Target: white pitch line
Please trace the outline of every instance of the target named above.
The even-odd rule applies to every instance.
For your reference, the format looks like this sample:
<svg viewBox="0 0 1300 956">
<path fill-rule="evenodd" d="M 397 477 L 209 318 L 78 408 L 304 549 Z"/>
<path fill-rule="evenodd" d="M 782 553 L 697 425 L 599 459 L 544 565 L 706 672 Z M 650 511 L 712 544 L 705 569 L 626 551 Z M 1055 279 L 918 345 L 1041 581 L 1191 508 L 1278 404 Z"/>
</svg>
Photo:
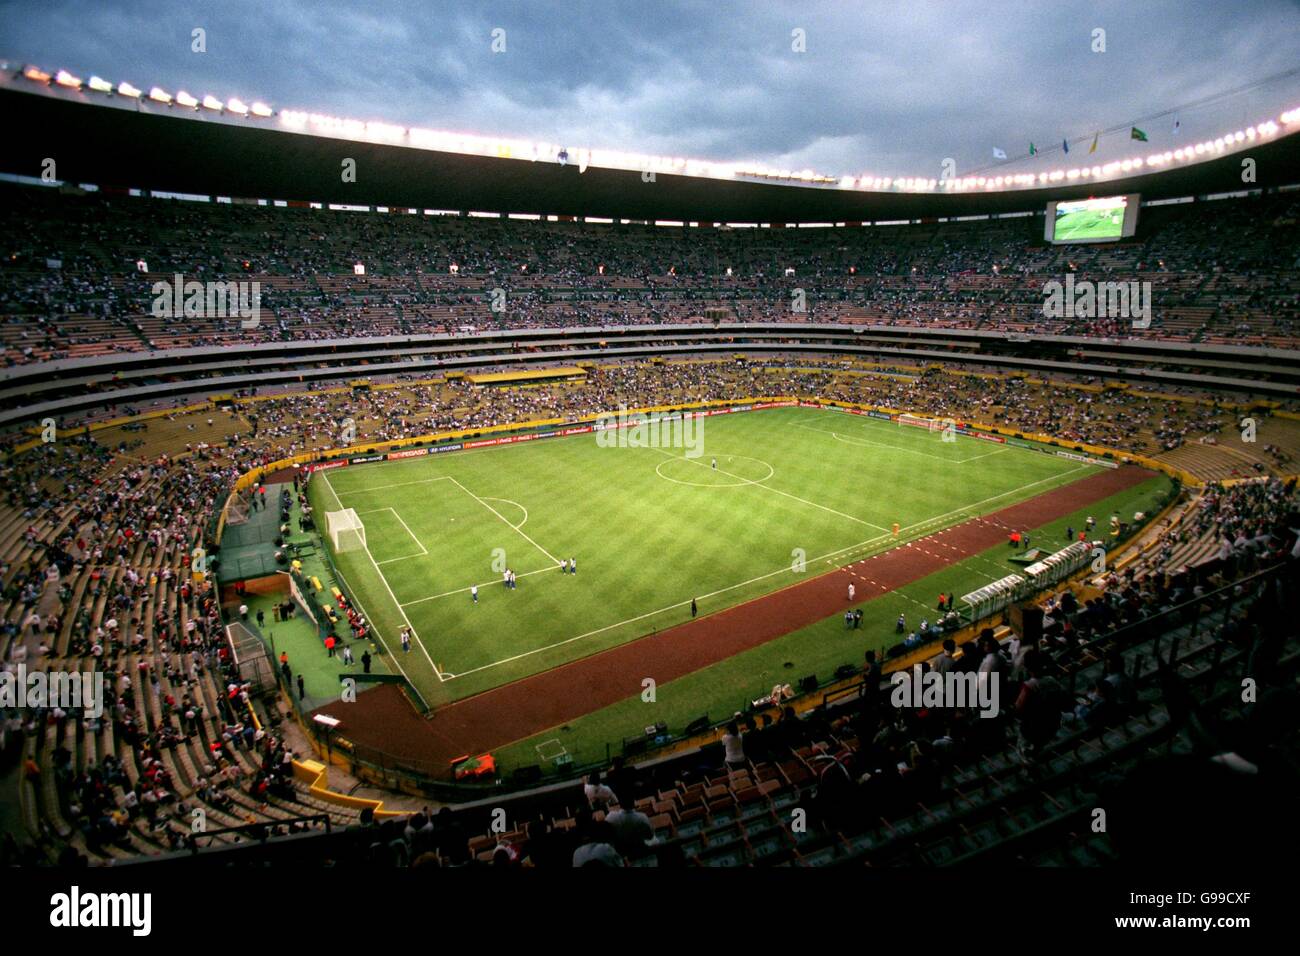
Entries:
<svg viewBox="0 0 1300 956">
<path fill-rule="evenodd" d="M 840 442 L 860 446 L 878 447 L 901 453 L 916 455 L 943 462 L 947 464 L 960 464 L 964 460 L 946 457 L 890 444 L 841 435 L 836 432 L 830 432 L 804 425 L 794 425 L 803 429 L 827 435 Z"/>
<path fill-rule="evenodd" d="M 471 592 L 472 587 L 487 588 L 502 582 L 502 578 L 498 577 L 491 580 L 463 587 L 407 602 L 402 606 L 407 607 L 458 594 Z M 516 577 L 526 577 L 546 573 L 555 574 L 556 567 L 548 567 L 516 575 Z"/>
<path fill-rule="evenodd" d="M 788 424 L 833 435 L 847 441 L 853 441 L 855 436 L 849 435 L 843 436 L 836 432 L 814 427 L 805 423 L 811 421 L 826 423 L 825 417 L 816 416 L 793 421 Z M 875 425 L 882 424 L 882 420 L 857 416 L 847 419 L 841 416 L 840 421 L 847 425 L 859 426 L 864 432 L 875 432 Z M 999 454 L 1013 450 L 1014 446 L 1003 443 L 990 452 L 961 459 L 941 459 L 955 463 L 961 463 L 980 459 L 995 454 Z M 963 443 L 982 440 L 973 435 L 956 432 L 953 441 L 960 439 Z M 903 447 L 884 443 L 876 443 L 896 450 L 905 451 L 911 450 Z M 865 442 L 870 440 L 862 438 L 857 440 Z M 918 454 L 925 454 L 921 452 L 914 452 Z"/>
<path fill-rule="evenodd" d="M 660 448 L 652 448 L 657 452 L 675 460 L 683 460 L 715 472 L 739 480 L 745 485 L 757 487 L 846 519 L 883 532 L 890 532 L 888 529 L 856 517 L 799 497 L 768 485 L 713 467 L 702 461 L 672 454 Z"/>
<path fill-rule="evenodd" d="M 512 524 L 482 498 L 476 495 L 454 478 L 449 478 L 454 484 L 490 511 L 499 519 L 545 555 L 558 566 L 561 561 L 549 552 L 518 527 Z"/>
<path fill-rule="evenodd" d="M 415 684 L 402 666 L 399 659 L 394 656 L 376 625 L 359 598 L 357 590 L 349 585 L 341 569 L 335 566 L 334 570 L 341 582 L 346 587 L 351 596 L 351 600 L 355 603 L 367 620 L 371 621 L 375 634 L 386 653 L 398 670 L 411 686 L 412 689 L 427 707 L 429 703 L 424 698 Z M 326 484 L 336 503 L 341 508 L 341 502 L 327 479 Z"/>
<path fill-rule="evenodd" d="M 903 453 L 911 454 L 929 458 L 951 464 L 962 464 L 1009 451 L 1009 448 L 998 448 L 986 453 L 962 458 L 950 458 L 900 446 L 849 436 L 795 422 L 791 426 L 827 435 L 843 443 L 884 448 Z"/>
<path fill-rule="evenodd" d="M 408 534 L 416 543 L 420 547 L 423 554 L 428 555 L 427 550 L 420 541 L 418 537 L 412 532 L 395 508 L 389 508 Z"/>
<path fill-rule="evenodd" d="M 432 660 L 418 634 L 401 605 L 396 598 L 385 576 L 373 557 L 367 545 L 363 544 L 363 549 L 388 593 L 394 605 L 398 607 L 399 612 L 425 656 L 434 672 L 441 681 L 446 679 L 443 674 Z M 341 507 L 341 502 L 331 483 L 327 471 L 323 476 L 327 487 Z"/>
<path fill-rule="evenodd" d="M 483 500 L 488 501 L 497 501 L 511 504 L 523 511 L 524 519 L 517 525 L 513 525 L 516 529 L 520 528 L 527 523 L 529 515 L 528 510 L 522 505 L 511 499 L 488 497 L 484 497 Z"/>
<path fill-rule="evenodd" d="M 996 455 L 1005 453 L 1011 450 L 1011 447 L 1000 447 L 983 454 L 962 459 L 957 463 L 964 463 L 981 459 Z"/>
<path fill-rule="evenodd" d="M 378 486 L 368 486 L 363 488 L 334 493 L 341 506 L 340 494 L 357 495 L 386 490 L 393 488 L 415 485 L 447 480 L 455 480 L 445 476 L 436 477 Z M 385 510 L 383 509 L 371 509 L 375 510 Z"/>
<path fill-rule="evenodd" d="M 410 529 L 395 508 L 390 507 L 371 509 L 358 513 L 358 515 L 376 513 L 386 511 L 391 512 L 420 549 L 420 554 L 400 557 L 376 562 L 377 566 L 420 556 L 427 556 L 428 552 L 419 539 Z"/>
<path fill-rule="evenodd" d="M 978 507 L 982 505 L 1020 492 L 1044 483 L 1058 479 L 1090 467 L 1089 465 L 1081 465 L 1040 480 L 1023 485 L 1016 488 L 965 506 L 950 512 L 942 514 L 921 523 L 925 524 Z M 981 516 L 976 520 L 987 520 L 987 516 Z"/>
</svg>

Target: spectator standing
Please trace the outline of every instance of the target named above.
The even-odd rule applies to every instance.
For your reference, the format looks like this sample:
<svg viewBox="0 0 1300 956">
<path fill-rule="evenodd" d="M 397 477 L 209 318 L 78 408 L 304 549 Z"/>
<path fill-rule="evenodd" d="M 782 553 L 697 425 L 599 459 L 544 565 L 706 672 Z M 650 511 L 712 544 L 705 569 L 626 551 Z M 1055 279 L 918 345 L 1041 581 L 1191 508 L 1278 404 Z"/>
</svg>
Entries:
<svg viewBox="0 0 1300 956">
<path fill-rule="evenodd" d="M 738 724 L 733 720 L 727 724 L 722 741 L 724 746 L 725 762 L 729 770 L 741 770 L 747 766 L 743 748 L 743 739 Z"/>
</svg>

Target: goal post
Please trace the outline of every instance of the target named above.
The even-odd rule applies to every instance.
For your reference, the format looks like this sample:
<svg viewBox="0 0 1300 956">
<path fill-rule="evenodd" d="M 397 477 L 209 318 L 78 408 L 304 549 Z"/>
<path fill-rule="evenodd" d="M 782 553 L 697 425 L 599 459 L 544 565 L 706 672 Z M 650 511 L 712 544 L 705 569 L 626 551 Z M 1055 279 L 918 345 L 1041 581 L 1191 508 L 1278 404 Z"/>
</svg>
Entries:
<svg viewBox="0 0 1300 956">
<path fill-rule="evenodd" d="M 327 532 L 335 551 L 339 553 L 364 549 L 367 545 L 364 525 L 353 508 L 339 511 L 327 512 L 326 517 Z"/>
</svg>

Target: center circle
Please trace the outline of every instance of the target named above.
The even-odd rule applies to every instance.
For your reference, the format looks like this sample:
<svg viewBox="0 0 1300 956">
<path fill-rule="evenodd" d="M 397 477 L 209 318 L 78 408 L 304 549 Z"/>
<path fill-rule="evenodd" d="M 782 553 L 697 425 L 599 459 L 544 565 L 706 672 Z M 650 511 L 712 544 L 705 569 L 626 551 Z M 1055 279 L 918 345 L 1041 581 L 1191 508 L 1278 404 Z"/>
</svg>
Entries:
<svg viewBox="0 0 1300 956">
<path fill-rule="evenodd" d="M 698 458 L 687 458 L 677 457 L 664 459 L 656 467 L 656 474 L 665 480 L 684 485 L 709 488 L 734 487 L 761 483 L 774 475 L 774 468 L 767 461 L 746 456 L 731 455 L 727 456 L 702 456 Z M 716 469 L 712 466 L 716 459 Z"/>
</svg>

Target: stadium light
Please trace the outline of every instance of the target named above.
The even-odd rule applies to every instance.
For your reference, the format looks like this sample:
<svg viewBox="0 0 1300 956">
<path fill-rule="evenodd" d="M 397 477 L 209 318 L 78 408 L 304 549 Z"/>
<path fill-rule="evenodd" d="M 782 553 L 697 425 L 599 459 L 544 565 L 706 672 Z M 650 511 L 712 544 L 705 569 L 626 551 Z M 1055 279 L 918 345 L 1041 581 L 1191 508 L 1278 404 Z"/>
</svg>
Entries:
<svg viewBox="0 0 1300 956">
<path fill-rule="evenodd" d="M 365 125 L 365 131 L 371 138 L 389 142 L 398 142 L 406 138 L 406 128 L 380 122 L 370 122 Z"/>
<path fill-rule="evenodd" d="M 755 163 L 735 164 L 570 146 L 565 151 L 580 166 L 671 172 L 677 175 L 723 179 L 740 177 L 778 181 L 816 187 L 903 192 L 945 192 L 988 191 L 1028 188 L 1068 180 L 1112 178 L 1138 170 L 1199 161 L 1277 135 L 1282 129 L 1300 123 L 1300 108 L 1293 107 L 1264 122 L 1162 153 L 1118 158 L 1102 166 L 950 179 L 908 176 L 888 177 L 871 175 L 828 177 L 808 168 L 796 170 Z M 328 135 L 489 157 L 537 160 L 554 157 L 561 147 L 547 143 L 404 127 L 378 121 L 367 122 L 293 110 L 280 110 L 279 121 L 292 130 L 311 130 Z M 200 100 L 183 91 L 173 96 L 157 86 L 149 88 L 148 98 L 161 104 L 264 118 L 278 116 L 264 101 L 253 101 L 251 106 L 234 97 L 225 103 L 209 95 Z M 95 75 L 88 82 L 60 68 L 53 76 L 35 65 L 25 65 L 20 75 L 33 82 L 75 90 L 87 87 L 103 94 L 115 91 L 111 83 Z M 115 92 L 138 100 L 145 95 L 130 83 L 119 83 Z"/>
</svg>

